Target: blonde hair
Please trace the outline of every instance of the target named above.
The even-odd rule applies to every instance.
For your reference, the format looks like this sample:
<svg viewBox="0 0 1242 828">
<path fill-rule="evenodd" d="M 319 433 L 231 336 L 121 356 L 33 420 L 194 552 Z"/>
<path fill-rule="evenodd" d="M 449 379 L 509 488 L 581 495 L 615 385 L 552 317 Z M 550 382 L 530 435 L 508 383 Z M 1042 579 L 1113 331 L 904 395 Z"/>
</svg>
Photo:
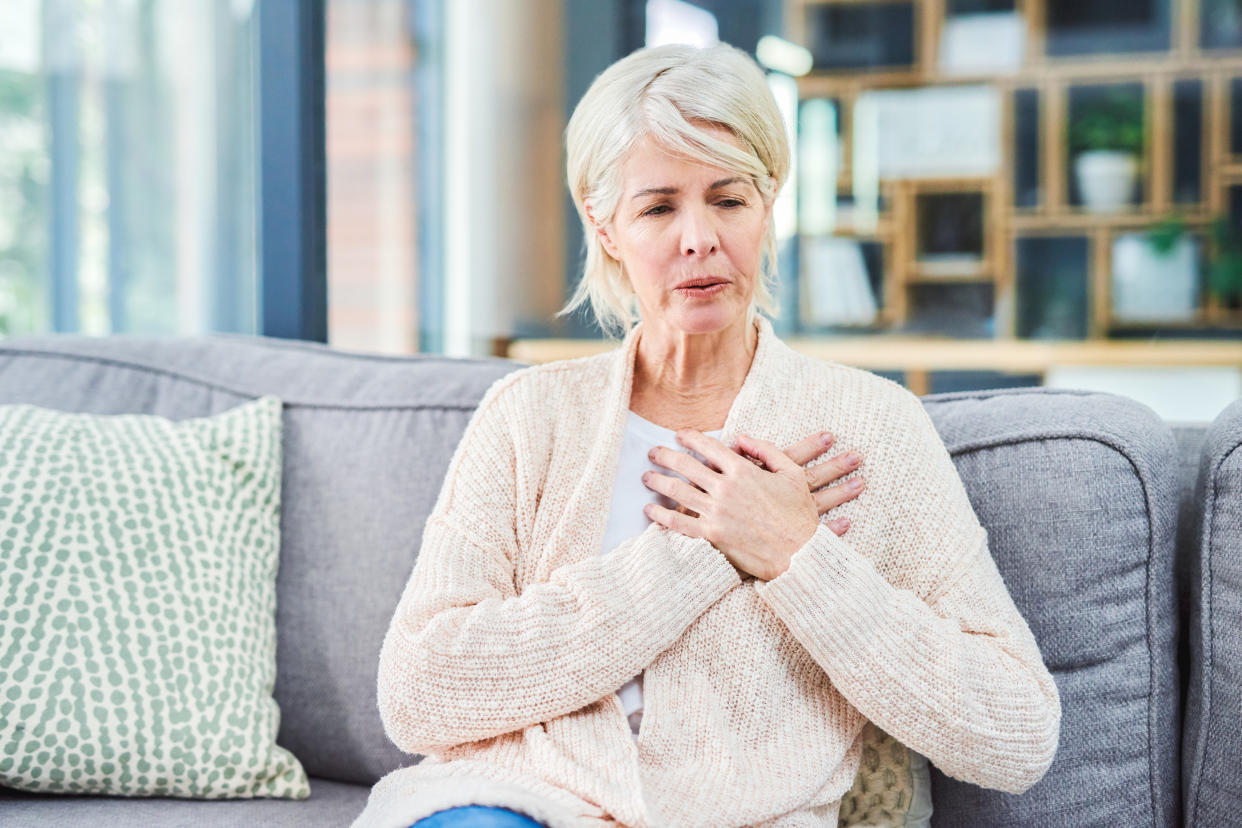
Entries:
<svg viewBox="0 0 1242 828">
<path fill-rule="evenodd" d="M 673 45 L 638 50 L 613 64 L 597 77 L 574 110 L 566 130 L 568 184 L 583 227 L 587 255 L 583 276 L 567 305 L 557 315 L 562 317 L 588 302 L 605 334 L 619 335 L 631 328 L 637 315 L 635 296 L 621 263 L 606 252 L 584 205 L 588 198 L 600 227 L 612 223 L 621 195 L 621 170 L 626 154 L 644 134 L 692 160 L 751 177 L 766 206 L 771 205 L 789 173 L 790 153 L 785 125 L 761 69 L 745 52 L 722 43 L 707 48 Z M 762 249 L 761 271 L 751 307 L 775 317 L 774 289 L 777 271 L 775 228 L 770 218 Z M 722 127 L 733 134 L 748 152 L 695 126 L 696 122 Z"/>
</svg>

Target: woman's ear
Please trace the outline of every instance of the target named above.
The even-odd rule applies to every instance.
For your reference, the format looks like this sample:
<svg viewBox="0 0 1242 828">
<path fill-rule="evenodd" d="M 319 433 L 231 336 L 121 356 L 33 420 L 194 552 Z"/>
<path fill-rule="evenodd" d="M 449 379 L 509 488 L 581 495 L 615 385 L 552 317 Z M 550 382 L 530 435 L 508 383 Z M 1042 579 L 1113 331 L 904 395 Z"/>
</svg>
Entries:
<svg viewBox="0 0 1242 828">
<path fill-rule="evenodd" d="M 604 226 L 596 219 L 590 199 L 584 200 L 584 210 L 592 226 L 599 237 L 602 245 L 607 253 L 613 258 L 619 261 L 620 259 L 619 252 L 614 242 Z"/>
</svg>

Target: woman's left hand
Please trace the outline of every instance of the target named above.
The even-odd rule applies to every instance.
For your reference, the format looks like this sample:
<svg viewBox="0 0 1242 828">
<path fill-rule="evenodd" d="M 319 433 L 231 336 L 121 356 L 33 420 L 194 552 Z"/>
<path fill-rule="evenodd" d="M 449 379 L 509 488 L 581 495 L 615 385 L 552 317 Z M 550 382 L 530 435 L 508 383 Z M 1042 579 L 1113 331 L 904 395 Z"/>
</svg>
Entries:
<svg viewBox="0 0 1242 828">
<path fill-rule="evenodd" d="M 739 434 L 739 449 L 765 463 L 762 468 L 713 438 L 694 430 L 677 432 L 678 442 L 705 457 L 714 468 L 706 466 L 688 453 L 656 446 L 649 455 L 654 462 L 684 476 L 690 482 L 651 471 L 643 474 L 644 485 L 693 511 L 693 515 L 647 503 L 643 511 L 654 522 L 685 535 L 707 539 L 742 573 L 747 573 L 768 581 L 785 572 L 794 553 L 808 541 L 819 525 L 819 513 L 809 490 L 805 470 L 771 443 Z"/>
</svg>

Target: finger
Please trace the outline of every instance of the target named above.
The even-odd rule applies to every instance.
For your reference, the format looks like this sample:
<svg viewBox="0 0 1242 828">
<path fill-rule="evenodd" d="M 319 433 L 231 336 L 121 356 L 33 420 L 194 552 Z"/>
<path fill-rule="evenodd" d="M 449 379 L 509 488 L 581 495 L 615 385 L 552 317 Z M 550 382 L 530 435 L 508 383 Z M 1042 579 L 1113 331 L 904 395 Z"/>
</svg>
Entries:
<svg viewBox="0 0 1242 828">
<path fill-rule="evenodd" d="M 739 458 L 736 453 L 723 443 L 715 438 L 691 429 L 684 429 L 675 433 L 679 443 L 700 454 L 718 470 L 725 472 L 734 467 Z"/>
<path fill-rule="evenodd" d="M 804 465 L 823 454 L 835 441 L 835 436 L 828 432 L 824 431 L 812 434 L 792 444 L 784 450 L 785 454 L 798 465 Z"/>
<path fill-rule="evenodd" d="M 658 493 L 668 497 L 679 504 L 693 509 L 697 512 L 702 512 L 704 507 L 708 504 L 708 497 L 704 492 L 681 479 L 656 472 L 649 471 L 642 474 L 642 481 L 646 487 Z"/>
<path fill-rule="evenodd" d="M 809 486 L 813 491 L 847 474 L 861 465 L 861 456 L 856 452 L 851 451 L 826 460 L 822 463 L 818 463 L 805 470 Z"/>
<path fill-rule="evenodd" d="M 698 520 L 688 516 L 653 503 L 648 503 L 643 507 L 644 513 L 650 520 L 669 530 L 691 537 L 703 537 Z"/>
<path fill-rule="evenodd" d="M 763 461 L 746 453 L 744 449 L 739 445 L 735 443 L 732 450 L 734 451 L 736 455 L 761 468 L 764 466 Z"/>
<path fill-rule="evenodd" d="M 649 452 L 649 458 L 656 464 L 677 472 L 704 491 L 710 492 L 720 477 L 719 473 L 705 465 L 696 458 L 685 452 L 663 446 L 657 446 Z"/>
<path fill-rule="evenodd" d="M 825 514 L 840 505 L 857 497 L 865 487 L 865 481 L 858 476 L 842 483 L 812 492 L 812 498 L 820 515 Z"/>
<path fill-rule="evenodd" d="M 738 439 L 739 445 L 750 454 L 759 458 L 770 471 L 777 472 L 786 472 L 795 471 L 802 473 L 801 467 L 771 443 L 761 439 L 739 434 Z"/>
<path fill-rule="evenodd" d="M 829 528 L 838 536 L 842 536 L 850 528 L 850 521 L 845 518 L 839 518 L 828 523 Z"/>
</svg>

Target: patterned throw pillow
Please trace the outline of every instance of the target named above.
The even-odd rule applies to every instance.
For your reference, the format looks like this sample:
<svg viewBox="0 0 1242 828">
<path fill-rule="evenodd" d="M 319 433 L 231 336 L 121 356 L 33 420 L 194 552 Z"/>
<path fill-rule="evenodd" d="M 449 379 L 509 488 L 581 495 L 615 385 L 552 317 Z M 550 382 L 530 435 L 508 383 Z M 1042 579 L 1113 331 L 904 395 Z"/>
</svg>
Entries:
<svg viewBox="0 0 1242 828">
<path fill-rule="evenodd" d="M 275 579 L 278 561 L 281 466 L 281 401 L 266 396 L 212 417 L 175 422 L 155 416 L 70 414 L 26 405 L 0 405 L 0 784 L 29 791 L 199 798 L 309 797 L 309 782 L 299 760 L 275 743 L 280 713 L 272 694 L 275 677 Z"/>
<path fill-rule="evenodd" d="M 873 723 L 869 722 L 864 726 L 861 764 L 852 789 L 842 798 L 838 824 L 842 828 L 928 828 L 932 811 L 930 788 L 930 773 L 926 758 L 908 749 Z"/>
</svg>

